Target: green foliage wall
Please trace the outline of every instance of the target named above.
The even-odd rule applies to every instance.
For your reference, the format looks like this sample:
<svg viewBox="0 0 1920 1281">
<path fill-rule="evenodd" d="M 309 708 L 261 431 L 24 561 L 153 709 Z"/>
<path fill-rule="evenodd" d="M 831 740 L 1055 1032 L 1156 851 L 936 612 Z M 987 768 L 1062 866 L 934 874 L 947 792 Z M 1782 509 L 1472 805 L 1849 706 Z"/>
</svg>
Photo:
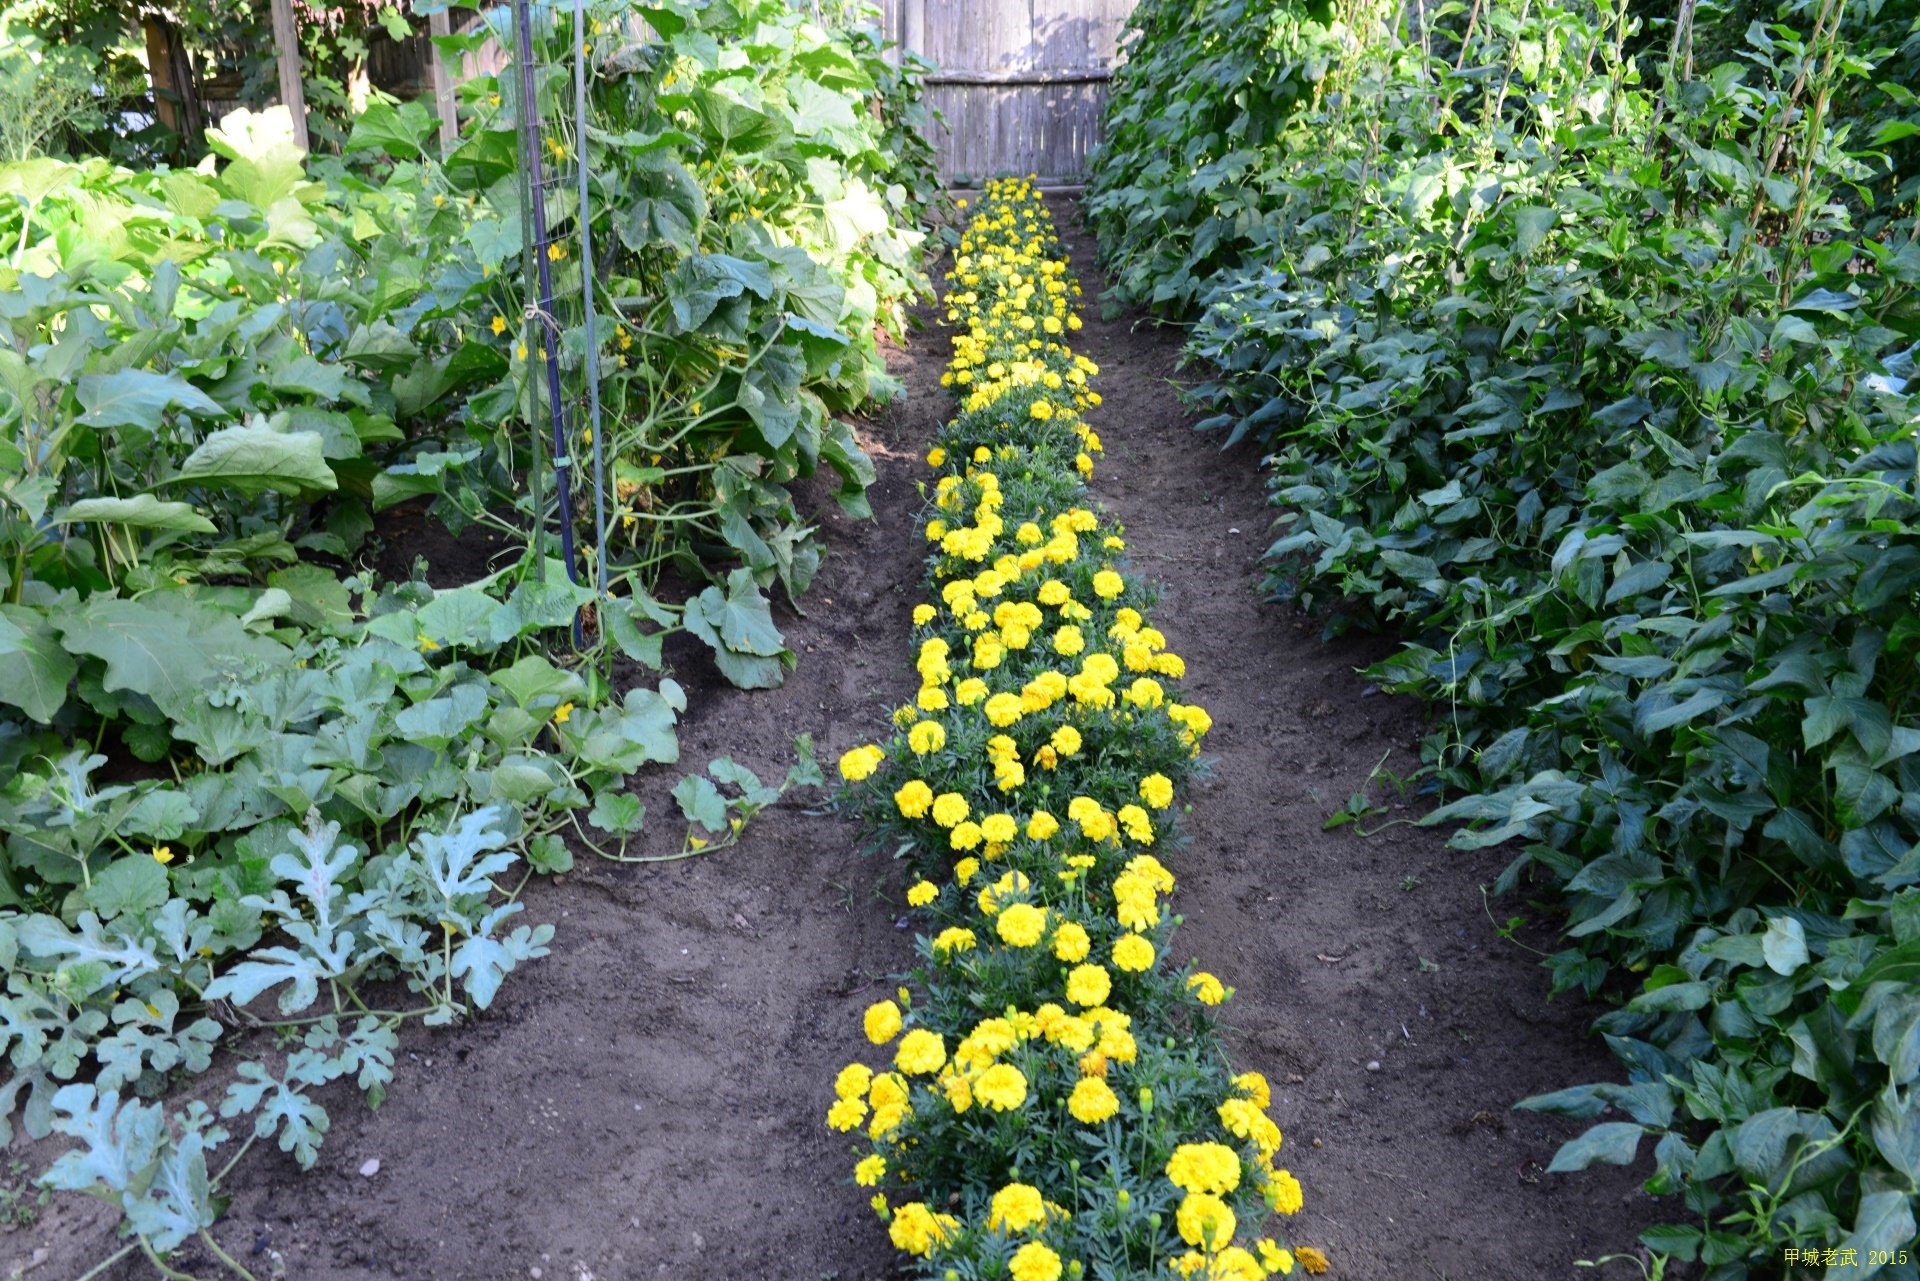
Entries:
<svg viewBox="0 0 1920 1281">
<path fill-rule="evenodd" d="M 1267 444 L 1279 519 L 1273 589 L 1342 626 L 1393 626 L 1407 643 L 1371 674 L 1432 704 L 1423 778 L 1450 799 L 1428 821 L 1469 825 L 1453 843 L 1513 849 L 1499 892 L 1546 880 L 1562 887 L 1569 947 L 1549 960 L 1557 990 L 1600 993 L 1617 1007 L 1598 1022 L 1626 1080 L 1570 1088 L 1522 1105 L 1602 1121 L 1555 1159 L 1556 1171 L 1654 1154 L 1649 1191 L 1684 1198 L 1687 1222 L 1647 1233 L 1648 1245 L 1724 1278 L 1772 1275 L 1787 1244 L 1889 1251 L 1912 1240 L 1920 1171 L 1920 718 L 1910 674 L 1920 647 L 1914 377 L 1920 262 L 1900 114 L 1911 110 L 1883 12 L 1833 3 L 1764 14 L 1709 66 L 1705 17 L 1646 30 L 1631 11 L 1569 4 L 1439 6 L 1422 14 L 1361 4 L 1313 17 L 1266 5 L 1222 29 L 1198 5 L 1146 4 L 1133 67 L 1248 68 L 1246 123 L 1234 117 L 1244 73 L 1172 80 L 1173 112 L 1152 120 L 1145 74 L 1116 88 L 1114 136 L 1088 199 L 1122 292 L 1188 317 L 1206 429 Z M 1913 1276 L 1910 1256 L 1878 1275 Z"/>
</svg>

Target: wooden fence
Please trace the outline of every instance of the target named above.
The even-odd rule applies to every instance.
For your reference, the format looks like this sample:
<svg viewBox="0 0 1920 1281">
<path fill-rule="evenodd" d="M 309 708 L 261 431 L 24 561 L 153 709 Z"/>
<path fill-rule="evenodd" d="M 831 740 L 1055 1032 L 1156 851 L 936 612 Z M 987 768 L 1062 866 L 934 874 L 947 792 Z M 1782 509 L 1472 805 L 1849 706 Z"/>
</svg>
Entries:
<svg viewBox="0 0 1920 1281">
<path fill-rule="evenodd" d="M 1119 38 L 1137 0 L 881 0 L 886 37 L 938 64 L 928 98 L 946 119 L 932 137 L 944 177 L 981 179 L 1002 173 L 1037 174 L 1046 185 L 1082 182 L 1086 152 L 1100 137 L 1100 121 Z"/>
</svg>

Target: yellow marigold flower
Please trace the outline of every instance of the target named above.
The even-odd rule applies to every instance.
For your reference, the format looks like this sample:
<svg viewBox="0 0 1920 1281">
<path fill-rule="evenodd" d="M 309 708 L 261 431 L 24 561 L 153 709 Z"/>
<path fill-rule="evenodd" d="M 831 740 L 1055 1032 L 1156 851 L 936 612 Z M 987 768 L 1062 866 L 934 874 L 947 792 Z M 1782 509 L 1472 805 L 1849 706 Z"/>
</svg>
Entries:
<svg viewBox="0 0 1920 1281">
<path fill-rule="evenodd" d="M 1154 964 L 1155 950 L 1149 941 L 1137 934 L 1129 933 L 1117 940 L 1113 948 L 1112 956 L 1114 965 L 1124 971 L 1137 973 L 1146 971 Z"/>
<path fill-rule="evenodd" d="M 942 1036 L 929 1030 L 916 1028 L 907 1032 L 901 1039 L 896 1051 L 895 1064 L 903 1072 L 909 1075 L 928 1075 L 938 1071 L 948 1059 Z"/>
<path fill-rule="evenodd" d="M 1096 595 L 1105 600 L 1110 600 L 1120 596 L 1125 589 L 1124 579 L 1117 573 L 1110 570 L 1101 570 L 1094 575 L 1093 586 Z"/>
<path fill-rule="evenodd" d="M 930 451 L 926 457 L 927 464 L 932 467 L 940 467 L 947 461 L 946 451 L 942 448 L 936 447 Z"/>
<path fill-rule="evenodd" d="M 986 697 L 988 690 L 986 683 L 978 678 L 970 678 L 960 682 L 955 688 L 954 697 L 963 706 L 970 706 Z"/>
<path fill-rule="evenodd" d="M 1258 1242 L 1257 1246 L 1264 1266 L 1270 1274 L 1289 1275 L 1294 1265 L 1294 1258 L 1291 1252 L 1281 1247 L 1271 1238 L 1265 1238 Z"/>
<path fill-rule="evenodd" d="M 982 1072 L 973 1084 L 973 1094 L 982 1103 L 998 1111 L 1005 1112 L 1020 1107 L 1026 1100 L 1028 1090 L 1027 1079 L 1018 1068 L 1008 1064 L 995 1064 Z"/>
<path fill-rule="evenodd" d="M 1066 986 L 1067 999 L 1082 1007 L 1100 1006 L 1105 1002 L 1111 991 L 1111 979 L 1105 968 L 1096 964 L 1082 964 L 1075 967 L 1069 974 Z"/>
<path fill-rule="evenodd" d="M 879 1140 L 902 1124 L 909 1114 L 907 1107 L 899 1102 L 876 1107 L 867 1132 L 870 1138 Z"/>
<path fill-rule="evenodd" d="M 991 695 L 986 701 L 982 710 L 990 723 L 997 727 L 1003 728 L 1011 726 L 1020 720 L 1024 710 L 1019 696 L 1009 693 Z"/>
<path fill-rule="evenodd" d="M 979 860 L 974 858 L 963 858 L 956 863 L 954 868 L 956 884 L 964 888 L 978 872 L 980 865 Z"/>
<path fill-rule="evenodd" d="M 1057 606 L 1071 599 L 1071 592 L 1065 583 L 1050 578 L 1044 582 L 1038 590 L 1037 597 L 1041 604 L 1049 606 Z"/>
<path fill-rule="evenodd" d="M 908 733 L 909 745 L 917 755 L 925 755 L 941 749 L 946 744 L 947 736 L 943 725 L 937 721 L 928 720 L 916 723 Z"/>
<path fill-rule="evenodd" d="M 929 881 L 921 880 L 909 888 L 907 894 L 907 899 L 910 905 L 916 907 L 922 907 L 932 902 L 938 897 L 939 888 Z"/>
<path fill-rule="evenodd" d="M 1160 893 L 1171 893 L 1175 887 L 1175 880 L 1171 873 L 1151 854 L 1142 853 L 1131 858 L 1126 865 L 1126 870 Z"/>
<path fill-rule="evenodd" d="M 1148 709 L 1160 706 L 1164 700 L 1164 689 L 1158 682 L 1148 677 L 1139 677 L 1129 686 L 1125 696 L 1128 702 L 1143 709 Z"/>
<path fill-rule="evenodd" d="M 921 712 L 936 712 L 945 710 L 951 705 L 947 692 L 937 684 L 930 684 L 922 687 L 916 697 L 917 706 Z"/>
<path fill-rule="evenodd" d="M 1060 628 L 1054 633 L 1052 644 L 1054 650 L 1064 656 L 1070 657 L 1081 653 L 1085 648 L 1085 640 L 1078 626 L 1068 625 Z"/>
<path fill-rule="evenodd" d="M 951 953 L 970 950 L 976 946 L 976 938 L 973 931 L 960 927 L 949 927 L 936 936 L 932 943 L 932 949 L 937 956 L 945 956 Z"/>
<path fill-rule="evenodd" d="M 995 814 L 984 817 L 980 824 L 984 840 L 994 844 L 1006 844 L 1014 840 L 1019 830 L 1017 822 L 1012 816 L 1004 814 Z"/>
<path fill-rule="evenodd" d="M 911 1095 L 904 1078 L 897 1073 L 887 1072 L 874 1075 L 868 1097 L 870 1103 L 876 1108 L 905 1104 Z"/>
<path fill-rule="evenodd" d="M 1286 1169 L 1274 1169 L 1264 1181 L 1263 1191 L 1269 1205 L 1275 1212 L 1285 1215 L 1293 1215 L 1303 1207 L 1303 1196 L 1301 1187 L 1296 1178 Z"/>
<path fill-rule="evenodd" d="M 909 1202 L 895 1208 L 889 1231 L 890 1239 L 897 1249 L 919 1256 L 927 1256 L 935 1246 L 947 1240 L 959 1226 L 957 1219 L 949 1215 L 933 1213 L 923 1202 Z"/>
<path fill-rule="evenodd" d="M 924 626 L 931 622 L 937 615 L 937 610 L 930 604 L 923 603 L 915 606 L 912 612 L 912 619 L 915 626 Z"/>
<path fill-rule="evenodd" d="M 1069 725 L 1063 725 L 1056 729 L 1050 739 L 1050 744 L 1061 756 L 1070 756 L 1080 752 L 1083 742 L 1082 737 L 1077 729 Z"/>
<path fill-rule="evenodd" d="M 933 819 L 938 826 L 950 828 L 966 819 L 970 811 L 967 801 L 958 793 L 951 792 L 941 794 L 932 800 L 931 811 Z"/>
<path fill-rule="evenodd" d="M 950 833 L 950 848 L 962 851 L 971 850 L 980 844 L 984 838 L 981 826 L 971 821 L 964 821 L 955 825 Z"/>
<path fill-rule="evenodd" d="M 1295 1254 L 1301 1266 L 1310 1274 L 1317 1275 L 1326 1273 L 1330 1265 L 1325 1255 L 1313 1247 L 1303 1246 L 1296 1249 Z"/>
<path fill-rule="evenodd" d="M 1139 786 L 1139 794 L 1149 805 L 1156 809 L 1164 809 L 1171 804 L 1173 796 L 1173 785 L 1167 777 L 1157 772 L 1144 777 Z"/>
<path fill-rule="evenodd" d="M 1054 408 L 1050 402 L 1043 400 L 1036 400 L 1029 405 L 1029 413 L 1032 418 L 1038 421 L 1046 421 L 1054 417 Z"/>
<path fill-rule="evenodd" d="M 1046 745 L 1037 750 L 1034 757 L 1034 763 L 1045 769 L 1050 770 L 1057 768 L 1058 762 L 1058 752 L 1050 745 Z"/>
<path fill-rule="evenodd" d="M 1044 1200 L 1035 1186 L 1019 1183 L 1011 1183 L 1002 1188 L 991 1200 L 988 1226 L 992 1229 L 1015 1233 L 1044 1224 L 1047 1216 Z"/>
<path fill-rule="evenodd" d="M 1117 1113 L 1119 1106 L 1118 1099 L 1105 1080 L 1098 1076 L 1088 1075 L 1079 1079 L 1069 1097 L 1068 1112 L 1077 1120 L 1084 1124 L 1100 1124 Z"/>
<path fill-rule="evenodd" d="M 1083 961 L 1090 951 L 1090 939 L 1085 929 L 1076 922 L 1068 921 L 1060 925 L 1055 934 L 1053 951 L 1057 959 L 1071 963 Z"/>
<path fill-rule="evenodd" d="M 1217 1111 L 1223 1125 L 1230 1133 L 1253 1142 L 1263 1155 L 1270 1155 L 1282 1145 L 1282 1136 L 1276 1124 L 1248 1099 L 1231 1098 L 1218 1105 Z"/>
<path fill-rule="evenodd" d="M 1142 844 L 1151 844 L 1154 839 L 1154 831 L 1150 819 L 1145 810 L 1138 806 L 1129 804 L 1120 808 L 1115 817 L 1117 822 L 1126 829 L 1129 837 Z"/>
<path fill-rule="evenodd" d="M 1179 1144 L 1166 1165 L 1167 1178 L 1184 1191 L 1222 1195 L 1238 1188 L 1241 1172 L 1240 1158 L 1232 1148 L 1220 1143 Z"/>
<path fill-rule="evenodd" d="M 1213 1006 L 1220 1004 L 1228 998 L 1229 991 L 1216 976 L 1206 972 L 1198 972 L 1188 978 L 1187 987 L 1195 992 L 1198 1000 L 1204 1005 Z"/>
<path fill-rule="evenodd" d="M 916 779 L 908 782 L 894 794 L 896 806 L 902 816 L 909 819 L 917 819 L 926 815 L 936 801 L 930 788 L 924 781 Z"/>
<path fill-rule="evenodd" d="M 887 1166 L 884 1157 L 878 1154 L 871 1154 L 857 1163 L 855 1169 L 855 1180 L 858 1185 L 868 1187 L 875 1186 L 884 1178 Z"/>
<path fill-rule="evenodd" d="M 924 532 L 926 539 L 931 542 L 941 542 L 945 537 L 948 531 L 946 524 L 942 521 L 936 520 L 929 522 Z"/>
<path fill-rule="evenodd" d="M 1204 1193 L 1188 1193 L 1178 1209 L 1176 1219 L 1180 1236 L 1189 1244 L 1217 1251 L 1231 1241 L 1237 1226 L 1236 1219 L 1231 1209 L 1217 1197 Z"/>
<path fill-rule="evenodd" d="M 850 1099 L 842 1098 L 834 1103 L 827 1114 L 827 1122 L 831 1128 L 841 1132 L 848 1132 L 858 1127 L 867 1115 L 867 1105 L 863 1100 L 856 1098 Z"/>
<path fill-rule="evenodd" d="M 841 1099 L 864 1098 L 871 1084 L 873 1075 L 871 1069 L 864 1064 L 853 1063 L 842 1069 L 836 1079 L 835 1086 L 836 1096 Z"/>
<path fill-rule="evenodd" d="M 1186 670 L 1184 660 L 1177 655 L 1169 652 L 1156 655 L 1153 662 L 1154 671 L 1174 679 L 1183 679 Z"/>
<path fill-rule="evenodd" d="M 884 757 L 884 752 L 876 746 L 867 745 L 853 749 L 842 755 L 839 761 L 839 770 L 843 779 L 852 782 L 862 781 L 873 774 Z"/>
<path fill-rule="evenodd" d="M 877 1045 L 889 1043 L 902 1027 L 902 1017 L 898 1006 L 891 1000 L 883 1000 L 870 1006 L 864 1016 L 864 1031 L 870 1042 Z"/>
<path fill-rule="evenodd" d="M 1045 1244 L 1036 1241 L 1026 1243 L 1013 1255 L 1008 1264 L 1009 1274 L 1013 1281 L 1058 1281 L 1062 1274 L 1062 1268 L 1059 1256 Z"/>
<path fill-rule="evenodd" d="M 1263 1109 L 1270 1105 L 1270 1089 L 1266 1079 L 1261 1073 L 1249 1071 L 1233 1077 L 1231 1083 L 1235 1088 L 1243 1092 L 1258 1107 Z"/>
<path fill-rule="evenodd" d="M 996 921 L 996 930 L 1002 939 L 1013 946 L 1022 948 L 1034 946 L 1045 932 L 1047 909 L 1035 907 L 1029 904 L 1013 904 L 1000 913 Z"/>
</svg>

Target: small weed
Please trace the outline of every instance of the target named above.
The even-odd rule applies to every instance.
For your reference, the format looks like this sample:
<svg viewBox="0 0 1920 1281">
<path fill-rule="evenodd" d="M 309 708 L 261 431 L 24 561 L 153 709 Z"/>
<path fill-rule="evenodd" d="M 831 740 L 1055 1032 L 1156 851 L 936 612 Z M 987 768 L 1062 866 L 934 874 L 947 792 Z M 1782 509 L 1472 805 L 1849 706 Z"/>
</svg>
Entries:
<svg viewBox="0 0 1920 1281">
<path fill-rule="evenodd" d="M 1424 957 L 1419 957 L 1419 969 L 1421 973 L 1435 973 L 1439 971 L 1440 967 L 1438 964 Z"/>
<path fill-rule="evenodd" d="M 50 1190 L 30 1179 L 30 1166 L 20 1159 L 10 1159 L 6 1176 L 0 1178 L 0 1230 L 13 1231 L 31 1226 L 39 1220 L 41 1211 L 49 1204 Z"/>
<path fill-rule="evenodd" d="M 1411 892 L 1419 888 L 1423 882 L 1417 876 L 1409 874 L 1400 881 L 1399 888 L 1404 892 Z"/>
<path fill-rule="evenodd" d="M 1528 918 L 1518 915 L 1510 916 L 1505 925 L 1501 925 L 1493 916 L 1486 888 L 1483 884 L 1480 888 L 1483 901 L 1483 908 L 1489 920 L 1494 926 L 1496 934 L 1500 939 L 1538 956 L 1545 957 L 1549 955 L 1520 941 L 1516 936 L 1516 931 L 1529 923 Z"/>
<path fill-rule="evenodd" d="M 1358 835 L 1368 838 L 1389 826 L 1412 821 L 1403 819 L 1386 823 L 1369 831 L 1360 827 L 1363 820 L 1390 812 L 1387 806 L 1376 804 L 1368 798 L 1368 791 L 1376 781 L 1383 778 L 1394 785 L 1403 799 L 1407 793 L 1407 782 L 1384 766 L 1393 749 L 1387 750 L 1373 768 L 1358 790 L 1350 796 L 1344 808 L 1334 812 L 1323 825 L 1323 830 L 1330 830 L 1350 824 Z"/>
<path fill-rule="evenodd" d="M 840 892 L 842 897 L 835 901 L 845 912 L 851 915 L 854 909 L 856 894 L 852 887 L 829 879 L 823 879 L 823 884 Z"/>
</svg>

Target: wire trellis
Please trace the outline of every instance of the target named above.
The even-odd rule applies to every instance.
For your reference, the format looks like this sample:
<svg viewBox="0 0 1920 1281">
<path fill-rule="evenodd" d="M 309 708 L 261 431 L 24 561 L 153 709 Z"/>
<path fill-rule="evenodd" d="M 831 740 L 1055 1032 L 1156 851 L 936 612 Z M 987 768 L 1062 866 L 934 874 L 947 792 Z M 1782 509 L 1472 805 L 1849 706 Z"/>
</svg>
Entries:
<svg viewBox="0 0 1920 1281">
<path fill-rule="evenodd" d="M 517 122 L 524 301 L 520 345 L 527 375 L 520 405 L 531 428 L 532 464 L 529 475 L 536 565 L 544 566 L 549 506 L 544 490 L 550 470 L 553 488 L 552 518 L 558 521 L 561 558 L 571 583 L 580 584 L 581 572 L 575 536 L 579 444 L 591 448 L 595 591 L 603 601 L 608 593 L 606 487 L 599 387 L 599 332 L 593 302 L 590 174 L 582 156 L 589 127 L 587 68 L 589 18 L 585 0 L 513 0 L 509 65 L 502 77 Z M 576 648 L 583 644 L 581 618 L 576 611 L 572 632 Z"/>
</svg>

